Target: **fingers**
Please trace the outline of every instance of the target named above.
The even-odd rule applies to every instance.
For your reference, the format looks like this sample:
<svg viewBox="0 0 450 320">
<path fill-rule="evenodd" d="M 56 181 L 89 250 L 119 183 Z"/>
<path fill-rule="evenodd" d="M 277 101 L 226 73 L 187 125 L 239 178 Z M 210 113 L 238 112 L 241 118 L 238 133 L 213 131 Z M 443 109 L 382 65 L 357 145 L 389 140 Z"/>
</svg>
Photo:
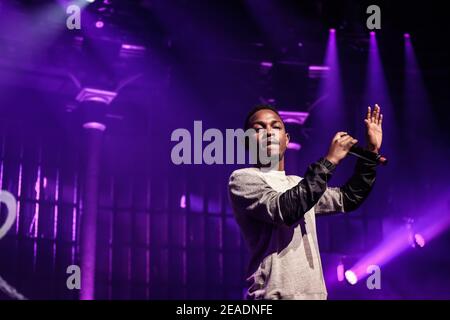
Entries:
<svg viewBox="0 0 450 320">
<path fill-rule="evenodd" d="M 340 142 L 344 144 L 348 144 L 349 143 L 353 144 L 357 143 L 357 139 L 354 138 L 350 136 L 346 136 L 348 137 L 343 138 Z"/>
<path fill-rule="evenodd" d="M 371 115 L 371 120 L 370 118 L 371 123 L 375 123 L 376 117 L 377 108 L 376 105 Z"/>
<path fill-rule="evenodd" d="M 376 109 L 376 115 L 375 120 L 376 118 L 376 124 L 381 125 L 382 118 L 381 109 L 378 104 L 375 105 Z"/>
<path fill-rule="evenodd" d="M 333 142 L 336 143 L 341 146 L 349 149 L 352 146 L 358 142 L 359 141 L 348 134 L 349 133 L 343 132 L 338 132 L 334 137 Z"/>
<path fill-rule="evenodd" d="M 373 123 L 379 125 L 381 125 L 382 121 L 382 117 L 380 105 L 376 104 L 375 105 L 373 112 L 370 106 L 368 106 L 368 109 L 365 121 L 367 125 Z"/>
<path fill-rule="evenodd" d="M 358 143 L 358 140 L 353 138 L 350 142 L 350 146 L 352 146 Z"/>
<path fill-rule="evenodd" d="M 358 140 L 353 138 L 350 139 L 344 143 L 344 147 L 348 149 L 349 149 L 358 142 Z"/>
<path fill-rule="evenodd" d="M 349 135 L 346 135 L 338 139 L 338 142 L 342 144 L 343 143 L 347 142 L 351 139 L 353 138 Z"/>
<path fill-rule="evenodd" d="M 349 138 L 347 138 L 341 141 L 339 141 L 340 146 L 344 148 L 345 149 L 349 148 L 351 147 L 351 143 L 352 139 L 351 137 Z"/>
<path fill-rule="evenodd" d="M 377 103 L 376 105 L 375 103 L 374 117 L 373 115 L 374 119 L 374 123 L 378 124 L 380 115 L 380 108 Z"/>
<path fill-rule="evenodd" d="M 340 132 L 336 133 L 333 139 L 333 141 L 335 141 L 340 142 L 344 140 L 348 140 L 353 139 L 347 132 Z"/>
<path fill-rule="evenodd" d="M 333 140 L 334 141 L 336 141 L 342 137 L 348 134 L 346 133 L 348 132 L 337 132 L 334 137 Z"/>
<path fill-rule="evenodd" d="M 333 141 L 330 147 L 327 155 L 327 159 L 332 162 L 337 164 L 347 155 L 353 145 L 359 141 L 355 139 L 346 132 L 338 132 L 334 137 Z"/>
<path fill-rule="evenodd" d="M 355 139 L 349 135 L 344 135 L 346 136 L 343 136 L 337 140 L 337 143 L 343 147 L 349 148 L 358 142 L 358 141 L 359 140 Z"/>
</svg>

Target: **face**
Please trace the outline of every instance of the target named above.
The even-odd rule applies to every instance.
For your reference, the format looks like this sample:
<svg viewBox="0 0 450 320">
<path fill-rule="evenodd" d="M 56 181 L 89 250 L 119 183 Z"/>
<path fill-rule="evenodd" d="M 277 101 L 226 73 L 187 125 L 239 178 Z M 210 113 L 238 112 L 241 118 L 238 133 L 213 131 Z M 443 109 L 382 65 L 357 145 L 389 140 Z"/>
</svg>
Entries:
<svg viewBox="0 0 450 320">
<path fill-rule="evenodd" d="M 253 114 L 249 121 L 249 127 L 254 129 L 256 132 L 255 137 L 258 143 L 263 145 L 263 151 L 267 150 L 267 156 L 273 156 L 278 154 L 280 160 L 283 159 L 285 151 L 289 142 L 289 134 L 285 130 L 284 124 L 278 115 L 270 109 L 262 109 Z"/>
</svg>

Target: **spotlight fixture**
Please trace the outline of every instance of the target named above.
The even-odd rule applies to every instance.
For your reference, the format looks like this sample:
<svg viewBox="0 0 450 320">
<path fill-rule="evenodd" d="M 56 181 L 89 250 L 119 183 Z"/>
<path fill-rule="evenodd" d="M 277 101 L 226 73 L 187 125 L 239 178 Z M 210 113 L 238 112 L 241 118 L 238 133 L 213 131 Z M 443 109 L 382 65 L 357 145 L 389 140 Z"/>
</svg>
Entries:
<svg viewBox="0 0 450 320">
<path fill-rule="evenodd" d="M 354 285 L 358 282 L 358 280 L 356 274 L 351 270 L 347 270 L 345 273 L 345 278 L 349 284 Z"/>
<path fill-rule="evenodd" d="M 344 281 L 345 277 L 344 269 L 344 265 L 342 259 L 339 262 L 338 266 L 337 264 L 337 278 L 339 282 L 340 282 Z"/>
<path fill-rule="evenodd" d="M 86 129 L 92 129 L 101 131 L 105 131 L 106 130 L 106 126 L 102 123 L 98 122 L 87 122 L 83 124 L 83 128 Z"/>
<path fill-rule="evenodd" d="M 270 68 L 273 66 L 272 62 L 264 61 L 263 60 L 260 64 L 261 67 Z"/>
<path fill-rule="evenodd" d="M 409 245 L 413 248 L 420 248 L 424 247 L 425 243 L 425 240 L 422 234 L 416 232 L 415 228 L 414 227 L 414 219 L 410 218 L 403 218 L 406 222 L 406 228 L 408 231 L 408 237 Z"/>
<path fill-rule="evenodd" d="M 104 24 L 104 22 L 100 20 L 95 23 L 96 28 L 103 28 Z"/>
<path fill-rule="evenodd" d="M 186 208 L 186 195 L 183 194 L 180 199 L 180 208 L 184 208 L 182 209 Z"/>
<path fill-rule="evenodd" d="M 415 234 L 414 235 L 414 239 L 415 248 L 421 248 L 425 246 L 425 240 L 424 238 L 421 234 L 417 233 Z"/>
</svg>

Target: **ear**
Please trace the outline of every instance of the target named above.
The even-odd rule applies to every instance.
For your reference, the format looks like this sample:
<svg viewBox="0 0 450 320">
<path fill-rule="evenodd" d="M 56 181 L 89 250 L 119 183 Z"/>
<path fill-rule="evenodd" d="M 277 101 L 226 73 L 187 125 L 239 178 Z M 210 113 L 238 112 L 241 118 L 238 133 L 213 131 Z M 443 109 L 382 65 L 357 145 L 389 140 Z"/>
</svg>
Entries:
<svg viewBox="0 0 450 320">
<path fill-rule="evenodd" d="M 287 149 L 290 139 L 290 137 L 289 133 L 286 132 L 286 147 L 285 145 L 286 149 Z"/>
</svg>

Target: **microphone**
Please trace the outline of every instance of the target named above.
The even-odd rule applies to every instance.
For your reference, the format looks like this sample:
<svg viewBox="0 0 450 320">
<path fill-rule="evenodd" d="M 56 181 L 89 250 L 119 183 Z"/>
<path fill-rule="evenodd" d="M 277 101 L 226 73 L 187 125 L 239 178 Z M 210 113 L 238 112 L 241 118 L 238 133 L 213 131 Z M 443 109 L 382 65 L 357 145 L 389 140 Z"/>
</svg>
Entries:
<svg viewBox="0 0 450 320">
<path fill-rule="evenodd" d="M 361 147 L 356 145 L 354 145 L 349 149 L 349 154 L 351 154 L 359 158 L 363 159 L 372 163 L 377 164 L 387 165 L 388 161 L 387 158 L 377 153 L 372 152 Z"/>
</svg>

